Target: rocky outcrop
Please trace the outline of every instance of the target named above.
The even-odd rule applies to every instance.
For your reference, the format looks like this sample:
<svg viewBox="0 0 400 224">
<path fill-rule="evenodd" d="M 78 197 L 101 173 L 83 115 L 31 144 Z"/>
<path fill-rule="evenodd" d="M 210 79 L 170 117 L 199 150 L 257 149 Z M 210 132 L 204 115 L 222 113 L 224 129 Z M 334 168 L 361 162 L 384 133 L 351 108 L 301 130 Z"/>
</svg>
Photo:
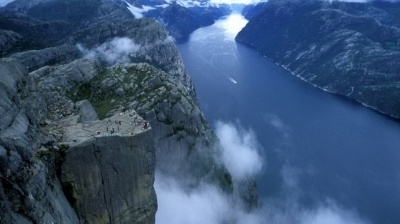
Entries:
<svg viewBox="0 0 400 224">
<path fill-rule="evenodd" d="M 66 147 L 61 168 L 61 180 L 64 188 L 68 193 L 69 200 L 83 222 L 92 223 L 153 223 L 157 206 L 154 188 L 155 151 L 153 143 L 154 136 L 149 126 L 132 110 L 115 115 L 103 120 L 72 124 L 79 118 L 73 117 L 62 120 L 58 123 L 63 127 L 63 138 L 61 144 Z"/>
<path fill-rule="evenodd" d="M 1 48 L 0 56 L 6 55 L 8 53 L 14 48 L 15 48 L 17 44 L 21 42 L 22 38 L 22 36 L 15 32 L 7 30 L 0 30 L 0 50 Z"/>
<path fill-rule="evenodd" d="M 35 70 L 42 67 L 47 65 L 51 65 L 61 63 L 65 63 L 73 60 L 81 55 L 79 51 L 76 47 L 68 45 L 62 45 L 60 46 L 47 48 L 40 50 L 32 50 L 20 52 L 10 55 L 9 57 L 17 59 L 30 71 Z"/>
<path fill-rule="evenodd" d="M 75 104 L 67 95 L 67 91 L 72 88 L 87 82 L 97 76 L 101 68 L 100 64 L 98 61 L 86 59 L 77 59 L 77 60 L 58 66 L 45 66 L 30 73 L 30 75 L 37 83 L 38 87 L 47 103 L 47 117 L 52 120 L 56 121 L 66 116 L 72 115 L 75 111 Z"/>
<path fill-rule="evenodd" d="M 258 51 L 289 70 L 304 80 L 327 91 L 340 94 L 356 100 L 367 106 L 394 117 L 400 117 L 399 97 L 400 93 L 400 25 L 399 20 L 400 4 L 387 2 L 355 3 L 319 1 L 306 1 L 287 0 L 283 1 L 268 1 L 265 5 L 263 11 L 251 19 L 247 25 L 238 35 L 236 40 Z"/>
<path fill-rule="evenodd" d="M 0 29 L 12 31 L 19 34 L 23 38 L 19 46 L 15 46 L 11 51 L 12 52 L 29 50 L 36 49 L 43 49 L 43 48 L 56 46 L 63 44 L 58 42 L 68 36 L 73 32 L 74 26 L 64 21 L 44 21 L 33 18 L 24 14 L 20 14 L 6 11 L 0 11 Z"/>
<path fill-rule="evenodd" d="M 46 146 L 52 138 L 41 133 L 39 126 L 45 119 L 46 109 L 46 103 L 40 96 L 36 89 L 35 84 L 29 77 L 27 71 L 24 66 L 14 60 L 8 59 L 0 59 L 0 69 L 2 76 L 0 83 L 0 90 L 1 94 L 0 101 L 0 158 L 1 162 L 0 177 L 0 219 L 2 223 L 77 223 L 78 219 L 65 197 L 58 179 L 52 166 L 47 164 L 39 158 L 47 152 L 47 148 L 40 146 Z"/>
<path fill-rule="evenodd" d="M 0 80 L 0 197 L 0 221 L 4 223 L 154 223 L 157 204 L 153 186 L 155 165 L 163 172 L 173 175 L 188 174 L 189 180 L 217 182 L 226 192 L 232 192 L 232 180 L 225 168 L 214 160 L 212 147 L 215 139 L 197 104 L 194 89 L 175 46 L 160 23 L 148 18 L 134 19 L 124 2 L 105 0 L 66 1 L 44 0 L 16 0 L 14 4 L 0 11 L 0 28 L 14 32 L 6 37 L 5 43 L 13 43 L 13 34 L 20 34 L 24 44 L 10 49 L 6 54 L 7 58 L 0 59 L 0 69 L 2 76 Z M 112 41 L 122 37 L 131 41 L 137 50 L 127 52 L 123 61 L 109 63 L 96 54 L 105 49 L 110 53 L 118 53 Z M 57 13 L 43 16 L 43 12 L 54 6 Z M 86 10 L 93 10 L 84 15 L 77 16 Z M 62 4 L 68 4 L 68 11 Z"/>
<path fill-rule="evenodd" d="M 243 16 L 248 20 L 252 19 L 253 17 L 257 15 L 261 12 L 262 12 L 266 4 L 266 2 L 262 2 L 260 3 L 247 5 L 243 8 L 242 13 Z"/>
<path fill-rule="evenodd" d="M 76 103 L 75 106 L 78 107 L 79 111 L 79 117 L 78 122 L 81 123 L 85 123 L 98 120 L 98 117 L 96 112 L 94 108 L 91 103 L 87 100 L 83 100 Z"/>
<path fill-rule="evenodd" d="M 101 72 L 108 75 L 101 75 L 86 85 L 75 88 L 69 93 L 75 101 L 82 99 L 89 99 L 99 113 L 100 118 L 108 117 L 122 110 L 134 109 L 149 122 L 153 128 L 155 135 L 155 144 L 157 151 L 157 166 L 161 169 L 165 170 L 171 173 L 176 173 L 183 170 L 184 164 L 188 165 L 187 159 L 191 153 L 203 147 L 211 145 L 212 139 L 212 135 L 207 123 L 201 111 L 198 106 L 193 100 L 190 92 L 181 82 L 176 82 L 174 78 L 168 74 L 146 63 L 141 63 L 137 64 L 128 64 L 116 65 Z"/>
<path fill-rule="evenodd" d="M 71 114 L 65 114 L 54 119 L 47 116 L 47 104 L 53 102 L 45 97 L 47 93 L 56 92 L 66 98 L 63 94 L 78 81 L 84 83 L 97 75 L 96 61 L 80 60 L 65 65 L 41 68 L 42 72 L 36 71 L 29 76 L 25 67 L 14 59 L 2 59 L 0 66 L 3 78 L 0 82 L 2 116 L 0 122 L 0 153 L 1 167 L 0 174 L 1 182 L 0 195 L 2 199 L 0 206 L 2 223 L 76 223 L 80 222 L 99 223 L 153 223 L 157 205 L 153 186 L 154 178 L 155 160 L 154 137 L 149 125 L 133 111 L 116 115 L 101 121 L 96 120 L 96 113 L 92 110 L 88 101 L 78 102 L 79 111 L 72 109 Z M 64 109 L 53 111 L 53 113 L 64 114 Z M 33 79 L 37 79 L 40 90 Z"/>
</svg>

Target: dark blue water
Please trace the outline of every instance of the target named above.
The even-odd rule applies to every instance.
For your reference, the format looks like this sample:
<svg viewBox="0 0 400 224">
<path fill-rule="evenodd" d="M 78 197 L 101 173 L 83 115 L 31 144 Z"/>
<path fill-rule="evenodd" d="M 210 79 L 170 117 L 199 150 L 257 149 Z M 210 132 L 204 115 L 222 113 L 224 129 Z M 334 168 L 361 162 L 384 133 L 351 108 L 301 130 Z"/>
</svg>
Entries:
<svg viewBox="0 0 400 224">
<path fill-rule="evenodd" d="M 310 207 L 327 200 L 332 200 L 344 207 L 357 213 L 362 217 L 374 223 L 400 223 L 400 124 L 358 104 L 318 89 L 295 77 L 287 71 L 249 49 L 233 41 L 232 34 L 227 34 L 225 29 L 233 25 L 219 24 L 198 30 L 193 33 L 189 42 L 178 46 L 186 66 L 194 82 L 201 106 L 209 122 L 213 124 L 216 120 L 240 122 L 242 126 L 253 129 L 263 149 L 263 155 L 266 165 L 258 180 L 258 187 L 263 200 L 277 200 L 295 196 L 301 206 Z"/>
</svg>

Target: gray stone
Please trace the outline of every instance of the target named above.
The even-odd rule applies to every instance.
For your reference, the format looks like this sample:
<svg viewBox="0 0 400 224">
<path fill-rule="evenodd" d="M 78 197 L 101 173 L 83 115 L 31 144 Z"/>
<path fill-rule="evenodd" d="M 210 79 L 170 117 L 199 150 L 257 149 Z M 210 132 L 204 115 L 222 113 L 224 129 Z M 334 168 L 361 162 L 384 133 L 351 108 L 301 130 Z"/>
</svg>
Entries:
<svg viewBox="0 0 400 224">
<path fill-rule="evenodd" d="M 0 59 L 0 66 L 1 76 L 0 83 L 4 84 L 7 88 L 11 89 L 16 91 L 22 81 L 24 76 L 26 75 L 27 71 L 23 65 L 17 62 L 19 61 L 7 58 L 3 58 L 5 59 Z"/>
<path fill-rule="evenodd" d="M 75 46 L 65 45 L 54 47 L 48 48 L 41 50 L 32 50 L 13 54 L 10 57 L 20 60 L 22 64 L 26 66 L 29 71 L 32 71 L 46 65 L 50 65 L 58 63 L 65 63 L 71 61 L 79 56 L 80 54 L 79 50 Z"/>
<path fill-rule="evenodd" d="M 20 155 L 15 151 L 11 151 L 10 153 L 9 160 L 9 167 L 12 172 L 17 172 L 17 171 L 20 166 L 22 162 L 22 159 Z"/>
<path fill-rule="evenodd" d="M 194 89 L 174 42 L 165 31 L 163 25 L 148 18 L 134 19 L 123 1 L 67 1 L 73 4 L 96 4 L 96 10 L 92 10 L 90 20 L 69 17 L 65 20 L 54 22 L 31 18 L 24 14 L 32 7 L 40 11 L 48 5 L 43 2 L 52 0 L 16 0 L 7 10 L 21 12 L 8 20 L 0 11 L 0 16 L 6 25 L 23 28 L 19 34 L 33 45 L 25 49 L 44 47 L 44 49 L 26 51 L 13 54 L 9 58 L 0 60 L 0 115 L 0 145 L 7 150 L 8 162 L 4 164 L 10 187 L 4 188 L 0 180 L 0 209 L 1 221 L 14 223 L 154 223 L 157 204 L 153 186 L 156 160 L 159 168 L 173 175 L 195 169 L 200 179 L 208 174 L 213 162 L 206 161 L 210 167 L 196 167 L 194 161 L 205 164 L 200 155 L 204 152 L 211 153 L 211 148 L 202 147 L 211 143 L 212 134 L 196 102 Z M 129 58 L 147 63 L 107 65 L 93 59 L 78 59 L 82 53 L 75 47 L 78 43 L 88 49 L 93 49 L 116 37 L 127 37 L 142 47 Z M 96 120 L 93 107 L 80 102 L 80 116 L 75 116 L 77 111 L 73 102 L 86 99 L 96 105 L 100 117 L 107 117 L 103 120 Z M 81 19 L 72 32 L 68 33 L 72 24 L 69 19 Z M 56 174 L 55 166 L 61 168 L 62 187 Z M 57 15 L 56 18 L 67 18 L 71 10 L 65 15 Z M 133 111 L 120 112 L 134 107 L 140 115 Z M 123 86 L 124 94 L 116 96 L 120 91 Z M 139 116 L 148 118 L 149 124 Z M 44 146 L 50 150 L 43 151 Z M 157 116 L 164 121 L 159 122 Z"/>
<path fill-rule="evenodd" d="M 4 30 L 0 29 L 0 50 L 1 48 L 0 56 L 7 54 L 13 47 L 22 40 L 22 36 L 19 34 L 15 32 L 7 30 Z"/>
<path fill-rule="evenodd" d="M 117 88 L 119 89 L 115 90 L 115 94 L 120 96 L 125 94 L 125 92 L 123 88 Z"/>
<path fill-rule="evenodd" d="M 8 167 L 8 158 L 6 149 L 1 146 L 0 147 L 0 172 L 1 172 L 5 173 Z"/>
<path fill-rule="evenodd" d="M 78 122 L 85 123 L 91 121 L 99 120 L 96 112 L 94 108 L 91 103 L 87 100 L 83 100 L 76 103 L 76 105 L 79 109 L 79 113 L 80 113 Z"/>
<path fill-rule="evenodd" d="M 64 186 L 70 190 L 69 194 L 73 197 L 74 205 L 77 209 L 79 215 L 84 222 L 93 223 L 154 223 L 155 213 L 157 204 L 153 186 L 154 180 L 155 156 L 155 150 L 152 142 L 154 137 L 150 128 L 143 129 L 142 125 L 136 126 L 134 117 L 138 117 L 136 113 L 130 111 L 99 121 L 95 121 L 85 125 L 79 124 L 70 127 L 66 127 L 62 143 L 69 146 L 62 167 L 62 174 L 61 179 Z"/>
</svg>

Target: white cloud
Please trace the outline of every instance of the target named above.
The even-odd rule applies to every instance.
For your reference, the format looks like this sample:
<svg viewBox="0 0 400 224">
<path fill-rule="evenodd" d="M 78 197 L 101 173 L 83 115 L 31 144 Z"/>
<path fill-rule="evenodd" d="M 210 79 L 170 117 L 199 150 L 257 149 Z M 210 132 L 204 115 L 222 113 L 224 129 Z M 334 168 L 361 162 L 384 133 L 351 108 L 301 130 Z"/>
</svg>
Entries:
<svg viewBox="0 0 400 224">
<path fill-rule="evenodd" d="M 283 129 L 284 127 L 284 125 L 281 119 L 275 114 L 267 114 L 263 117 L 265 117 L 266 122 L 278 129 Z"/>
<path fill-rule="evenodd" d="M 216 133 L 220 141 L 221 147 L 221 158 L 224 164 L 233 177 L 238 180 L 242 180 L 249 176 L 253 176 L 260 172 L 262 168 L 263 161 L 259 153 L 260 146 L 256 139 L 255 134 L 251 130 L 247 131 L 247 130 L 240 129 L 229 123 L 224 123 L 219 120 L 216 124 Z"/>
<path fill-rule="evenodd" d="M 130 39 L 126 37 L 120 38 L 115 38 L 109 42 L 107 42 L 99 46 L 94 49 L 89 50 L 78 44 L 78 47 L 83 54 L 87 58 L 94 58 L 98 59 L 103 60 L 110 64 L 121 63 L 128 62 L 131 56 L 135 56 L 136 53 L 141 49 L 140 45 L 136 44 Z"/>
<path fill-rule="evenodd" d="M 281 132 L 283 136 L 286 139 L 282 142 L 282 145 L 286 145 L 290 144 L 290 138 L 291 130 L 290 126 L 285 124 L 285 123 L 280 117 L 275 114 L 271 113 L 267 113 L 264 115 L 264 119 L 268 125 L 270 125 L 275 128 L 280 132 Z"/>
<path fill-rule="evenodd" d="M 281 174 L 283 179 L 282 196 L 261 200 L 261 207 L 250 212 L 245 208 L 236 190 L 231 195 L 224 192 L 217 187 L 209 183 L 201 183 L 196 186 L 191 185 L 184 181 L 179 181 L 174 177 L 162 175 L 157 171 L 155 185 L 158 203 L 156 218 L 156 224 L 204 224 L 223 224 L 227 223 L 240 224 L 286 224 L 290 223 L 305 224 L 368 224 L 368 222 L 362 219 L 355 210 L 343 207 L 333 200 L 324 198 L 319 200 L 314 206 L 303 206 L 299 201 L 299 190 L 298 183 L 304 172 L 309 172 L 291 166 L 287 163 L 282 167 Z M 233 181 L 241 180 L 248 175 L 253 175 L 261 170 L 262 159 L 259 152 L 260 148 L 254 134 L 251 130 L 246 130 L 237 125 L 230 123 L 224 123 L 219 121 L 216 125 L 216 131 L 221 143 L 222 151 L 216 159 L 223 162 L 234 177 Z"/>
<path fill-rule="evenodd" d="M 261 216 L 254 213 L 247 213 L 239 201 L 235 201 L 234 197 L 223 192 L 215 186 L 208 184 L 203 184 L 193 187 L 184 186 L 175 179 L 171 177 L 167 177 L 157 173 L 156 176 L 155 189 L 157 194 L 158 206 L 158 210 L 156 216 L 156 223 L 159 224 L 205 224 L 203 223 L 212 224 L 235 223 L 258 224 L 262 223 Z"/>
<path fill-rule="evenodd" d="M 173 177 L 169 176 L 164 176 L 157 172 L 155 186 L 159 208 L 157 212 L 156 219 L 156 224 L 184 224 L 188 223 L 193 224 L 215 224 L 234 223 L 259 224 L 263 223 L 262 216 L 257 213 L 258 211 L 247 212 L 238 191 L 228 194 L 224 192 L 217 186 L 207 183 L 201 183 L 196 186 L 190 185 L 183 181 L 179 181 Z M 260 171 L 262 166 L 262 159 L 258 153 L 259 147 L 254 134 L 250 131 L 245 130 L 234 125 L 221 122 L 217 122 L 216 127 L 216 133 L 220 140 L 221 147 L 221 152 L 217 156 L 216 160 L 223 162 L 233 177 L 234 186 L 237 186 L 238 181 L 242 181 Z"/>
<path fill-rule="evenodd" d="M 318 208 L 306 211 L 300 215 L 300 224 L 366 224 L 367 222 L 363 220 L 354 212 L 349 211 L 341 208 L 333 202 L 328 202 L 328 204 L 319 206 Z"/>
</svg>

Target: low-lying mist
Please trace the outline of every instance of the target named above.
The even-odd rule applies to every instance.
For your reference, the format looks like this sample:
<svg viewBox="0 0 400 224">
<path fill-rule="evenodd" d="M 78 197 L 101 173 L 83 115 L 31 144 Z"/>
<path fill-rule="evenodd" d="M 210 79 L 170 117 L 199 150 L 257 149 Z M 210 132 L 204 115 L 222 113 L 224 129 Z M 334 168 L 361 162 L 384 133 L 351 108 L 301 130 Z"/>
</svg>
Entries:
<svg viewBox="0 0 400 224">
<path fill-rule="evenodd" d="M 108 64 L 123 63 L 128 62 L 131 56 L 133 56 L 140 50 L 141 46 L 136 44 L 130 38 L 124 37 L 119 38 L 115 38 L 108 42 L 104 43 L 97 47 L 93 49 L 88 49 L 83 46 L 79 43 L 77 46 L 84 56 L 85 58 L 98 59 L 107 62 Z"/>
<path fill-rule="evenodd" d="M 304 206 L 299 201 L 299 194 L 297 184 L 301 171 L 287 164 L 282 168 L 281 175 L 283 180 L 282 189 L 284 196 L 277 198 L 261 199 L 259 207 L 249 211 L 235 191 L 231 194 L 227 194 L 211 183 L 202 183 L 197 186 L 186 186 L 184 182 L 171 176 L 165 176 L 158 172 L 156 176 L 155 188 L 158 200 L 158 210 L 156 217 L 156 224 L 204 224 L 223 224 L 227 223 L 240 224 L 288 224 L 292 223 L 305 224 L 366 224 L 370 223 L 361 218 L 354 209 L 345 208 L 329 198 L 318 199 L 320 202 L 313 206 Z M 240 126 L 240 122 L 228 123 L 218 121 L 215 125 L 215 131 L 220 141 L 220 151 L 215 154 L 217 160 L 223 163 L 231 174 L 235 183 L 239 184 L 249 176 L 255 176 L 264 170 L 266 158 L 262 153 L 262 148 L 257 141 L 255 133 L 250 129 L 246 129 Z M 276 125 L 277 118 L 272 120 Z"/>
<path fill-rule="evenodd" d="M 247 207 L 241 198 L 237 190 L 230 194 L 222 191 L 219 187 L 208 182 L 200 184 L 196 186 L 186 186 L 186 181 L 170 176 L 166 176 L 157 171 L 155 186 L 158 202 L 158 211 L 156 217 L 156 223 L 160 224 L 181 223 L 201 224 L 208 223 L 262 223 L 261 216 L 257 214 L 257 211 L 248 211 Z M 220 141 L 219 151 L 215 152 L 216 161 L 221 162 L 228 170 L 231 174 L 233 179 L 233 185 L 243 183 L 247 178 L 255 175 L 261 171 L 263 161 L 260 153 L 260 147 L 252 131 L 243 129 L 236 125 L 219 121 L 216 125 L 216 133 Z"/>
</svg>

